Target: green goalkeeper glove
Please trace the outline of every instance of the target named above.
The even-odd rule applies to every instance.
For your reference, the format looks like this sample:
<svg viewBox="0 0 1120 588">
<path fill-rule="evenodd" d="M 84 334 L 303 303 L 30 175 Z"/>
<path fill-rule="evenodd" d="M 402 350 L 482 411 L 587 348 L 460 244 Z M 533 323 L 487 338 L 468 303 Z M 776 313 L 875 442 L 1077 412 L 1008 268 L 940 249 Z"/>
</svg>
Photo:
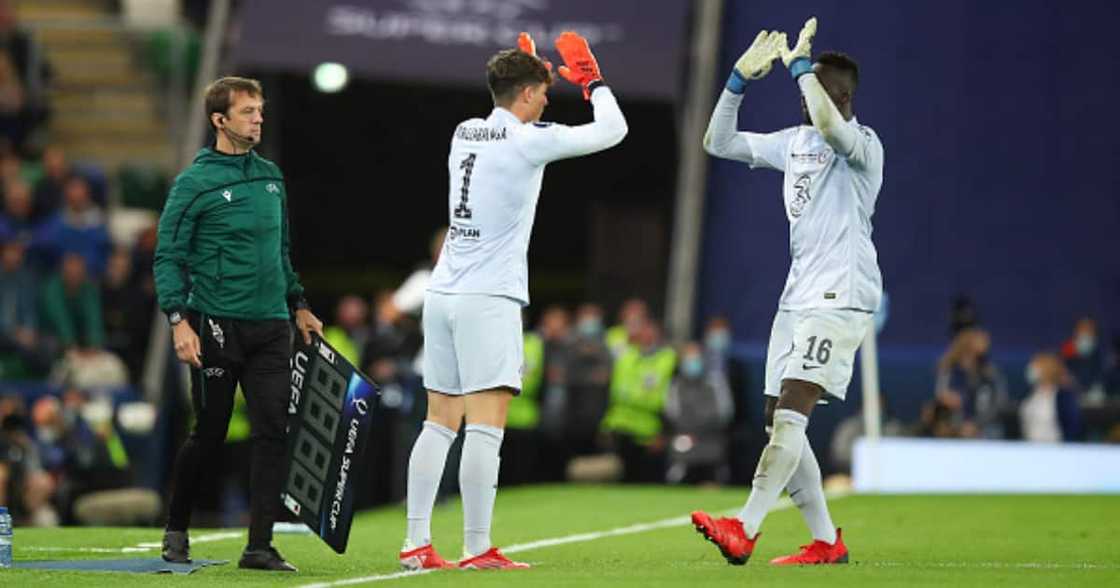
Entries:
<svg viewBox="0 0 1120 588">
<path fill-rule="evenodd" d="M 774 60 L 780 56 L 780 51 L 784 49 L 783 35 L 775 31 L 771 32 L 763 30 L 756 37 L 750 46 L 743 54 L 736 63 L 726 85 L 729 91 L 742 95 L 747 81 L 760 79 L 769 73 Z"/>
<path fill-rule="evenodd" d="M 781 58 L 794 79 L 812 71 L 811 57 L 811 45 L 817 30 L 817 21 L 816 17 L 810 17 L 806 22 L 799 34 L 797 44 L 791 49 L 787 49 L 783 34 L 780 52 Z"/>
</svg>

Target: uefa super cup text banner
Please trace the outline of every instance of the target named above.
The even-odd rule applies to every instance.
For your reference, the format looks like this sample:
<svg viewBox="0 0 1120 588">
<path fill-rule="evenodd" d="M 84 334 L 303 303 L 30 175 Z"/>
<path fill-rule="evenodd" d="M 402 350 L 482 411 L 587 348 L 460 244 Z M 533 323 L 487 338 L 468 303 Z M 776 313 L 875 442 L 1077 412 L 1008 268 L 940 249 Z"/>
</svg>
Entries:
<svg viewBox="0 0 1120 588">
<path fill-rule="evenodd" d="M 282 495 L 283 504 L 312 529 L 337 553 L 345 553 L 353 515 L 354 473 L 361 470 L 364 449 L 368 438 L 373 406 L 378 387 L 324 341 L 315 335 L 311 345 L 306 345 L 297 335 L 291 362 L 291 379 L 288 430 L 287 474 Z"/>
<path fill-rule="evenodd" d="M 686 56 L 690 1 L 678 0 L 453 0 L 247 0 L 241 4 L 240 33 L 231 57 L 239 69 L 309 73 L 321 62 L 338 62 L 348 67 L 354 76 L 364 79 L 411 82 L 484 89 L 486 60 L 499 49 L 516 47 L 518 33 L 525 31 L 533 35 L 539 52 L 555 63 L 561 63 L 553 42 L 564 30 L 573 30 L 587 38 L 611 87 L 624 96 L 671 100 L 676 97 Z M 557 91 L 578 92 L 576 85 L 556 84 Z"/>
</svg>

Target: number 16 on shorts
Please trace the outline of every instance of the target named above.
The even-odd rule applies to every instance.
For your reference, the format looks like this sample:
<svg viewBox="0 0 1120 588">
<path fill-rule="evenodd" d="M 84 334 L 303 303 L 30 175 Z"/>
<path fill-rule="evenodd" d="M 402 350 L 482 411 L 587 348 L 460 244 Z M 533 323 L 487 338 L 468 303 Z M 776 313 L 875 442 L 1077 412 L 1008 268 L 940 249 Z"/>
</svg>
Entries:
<svg viewBox="0 0 1120 588">
<path fill-rule="evenodd" d="M 821 385 L 827 396 L 844 400 L 852 376 L 855 354 L 870 325 L 871 315 L 861 311 L 841 309 L 817 309 L 798 312 L 793 331 L 793 351 L 784 370 L 783 379 L 797 379 Z"/>
</svg>

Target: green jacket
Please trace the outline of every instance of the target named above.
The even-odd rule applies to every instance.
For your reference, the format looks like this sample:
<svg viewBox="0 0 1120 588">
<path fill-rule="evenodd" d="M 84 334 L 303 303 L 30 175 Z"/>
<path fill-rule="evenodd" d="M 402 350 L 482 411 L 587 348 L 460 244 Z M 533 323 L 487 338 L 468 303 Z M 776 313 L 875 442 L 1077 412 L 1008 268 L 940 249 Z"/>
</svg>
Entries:
<svg viewBox="0 0 1120 588">
<path fill-rule="evenodd" d="M 154 272 L 158 301 L 161 309 L 167 313 L 188 308 L 210 315 L 239 319 L 257 320 L 290 318 L 289 303 L 302 298 L 303 289 L 289 258 L 289 234 L 285 184 L 278 166 L 252 151 L 243 155 L 228 155 L 204 147 L 197 153 L 192 165 L 176 178 L 160 218 Z"/>
</svg>

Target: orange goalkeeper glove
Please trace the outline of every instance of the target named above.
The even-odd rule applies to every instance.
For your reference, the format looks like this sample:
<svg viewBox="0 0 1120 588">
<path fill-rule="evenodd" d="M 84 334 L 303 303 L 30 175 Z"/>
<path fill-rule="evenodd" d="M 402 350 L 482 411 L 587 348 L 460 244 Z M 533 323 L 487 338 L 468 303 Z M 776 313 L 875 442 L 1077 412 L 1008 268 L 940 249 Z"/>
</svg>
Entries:
<svg viewBox="0 0 1120 588">
<path fill-rule="evenodd" d="M 518 37 L 518 46 L 521 51 L 540 59 L 551 74 L 553 66 L 550 61 L 539 56 L 536 51 L 536 44 L 528 32 L 521 32 Z"/>
<path fill-rule="evenodd" d="M 565 31 L 555 40 L 555 45 L 565 64 L 557 68 L 560 75 L 570 82 L 582 87 L 585 100 L 590 99 L 590 86 L 593 82 L 601 81 L 602 77 L 596 60 L 589 47 L 587 40 L 575 32 Z"/>
</svg>

